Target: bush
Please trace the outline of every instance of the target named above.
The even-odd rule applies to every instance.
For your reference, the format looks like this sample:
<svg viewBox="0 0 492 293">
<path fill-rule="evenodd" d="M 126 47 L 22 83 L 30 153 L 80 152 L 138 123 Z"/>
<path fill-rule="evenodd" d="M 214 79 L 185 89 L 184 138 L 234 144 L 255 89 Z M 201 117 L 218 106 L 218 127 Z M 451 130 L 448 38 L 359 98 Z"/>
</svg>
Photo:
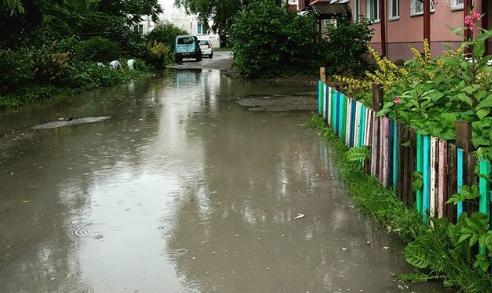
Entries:
<svg viewBox="0 0 492 293">
<path fill-rule="evenodd" d="M 28 58 L 28 50 L 20 50 L 16 51 L 8 49 L 6 50 L 0 50 L 0 94 L 3 94 L 15 89 L 28 83 L 34 79 L 35 64 L 32 58 Z"/>
<path fill-rule="evenodd" d="M 155 41 L 150 45 L 149 46 L 149 54 L 151 58 L 152 64 L 157 68 L 163 68 L 167 61 L 170 54 L 170 49 L 164 44 L 160 42 L 156 41 Z"/>
<path fill-rule="evenodd" d="M 174 43 L 177 36 L 182 35 L 187 35 L 187 32 L 180 29 L 172 24 L 164 24 L 156 26 L 146 37 L 150 43 L 157 42 L 155 41 L 165 44 L 173 53 L 174 49 Z"/>
<path fill-rule="evenodd" d="M 120 56 L 121 52 L 120 48 L 117 43 L 103 37 L 97 36 L 84 41 L 82 41 L 80 45 L 81 49 L 80 55 L 83 60 L 90 60 L 96 62 L 106 62 L 117 59 Z"/>
<path fill-rule="evenodd" d="M 364 21 L 353 23 L 346 20 L 342 20 L 335 26 L 329 26 L 323 36 L 326 41 L 323 44 L 323 63 L 329 75 L 338 74 L 353 75 L 358 76 L 362 75 L 372 67 L 368 57 L 368 42 L 371 40 L 373 33 L 369 23 Z"/>
<path fill-rule="evenodd" d="M 316 40 L 320 37 L 315 28 L 315 20 L 313 15 L 300 16 L 276 5 L 274 1 L 255 1 L 237 16 L 230 32 L 230 43 L 234 52 L 235 63 L 241 74 L 248 77 L 271 76 L 284 73 L 292 73 L 302 71 L 311 71 L 318 66 L 319 56 Z"/>
</svg>

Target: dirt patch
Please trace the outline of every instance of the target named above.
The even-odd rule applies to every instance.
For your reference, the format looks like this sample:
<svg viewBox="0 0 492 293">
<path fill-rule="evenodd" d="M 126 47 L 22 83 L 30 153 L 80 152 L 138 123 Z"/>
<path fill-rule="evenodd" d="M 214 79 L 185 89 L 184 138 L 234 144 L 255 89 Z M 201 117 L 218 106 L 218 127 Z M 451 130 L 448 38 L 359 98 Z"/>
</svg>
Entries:
<svg viewBox="0 0 492 293">
<path fill-rule="evenodd" d="M 249 111 L 258 112 L 264 111 L 269 112 L 296 111 L 312 111 L 316 110 L 316 100 L 315 96 L 310 95 L 308 96 L 270 95 L 268 96 L 247 96 L 236 100 L 236 103 L 244 107 L 247 107 Z"/>
</svg>

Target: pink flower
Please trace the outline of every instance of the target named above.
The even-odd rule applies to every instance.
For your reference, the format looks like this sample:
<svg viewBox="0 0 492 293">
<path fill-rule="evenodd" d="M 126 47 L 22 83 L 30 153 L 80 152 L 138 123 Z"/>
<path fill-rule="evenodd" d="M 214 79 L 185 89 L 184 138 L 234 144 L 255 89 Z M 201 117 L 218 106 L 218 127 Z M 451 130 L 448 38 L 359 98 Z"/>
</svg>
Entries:
<svg viewBox="0 0 492 293">
<path fill-rule="evenodd" d="M 479 21 L 481 18 L 481 17 L 480 13 L 475 10 L 473 10 L 471 16 L 472 20 L 475 22 Z"/>
<path fill-rule="evenodd" d="M 393 99 L 393 104 L 397 105 L 401 104 L 401 97 L 399 96 L 395 96 Z"/>
<path fill-rule="evenodd" d="M 474 28 L 475 24 L 475 23 L 471 16 L 465 16 L 464 20 L 464 24 L 467 29 L 472 30 Z"/>
</svg>

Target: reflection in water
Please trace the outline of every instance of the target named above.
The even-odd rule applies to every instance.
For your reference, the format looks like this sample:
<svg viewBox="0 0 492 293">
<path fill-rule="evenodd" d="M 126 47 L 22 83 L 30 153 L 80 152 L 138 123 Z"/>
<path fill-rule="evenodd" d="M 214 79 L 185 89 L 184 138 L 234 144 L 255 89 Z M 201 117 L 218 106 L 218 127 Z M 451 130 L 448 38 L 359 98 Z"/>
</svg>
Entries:
<svg viewBox="0 0 492 293">
<path fill-rule="evenodd" d="M 0 117 L 1 158 L 0 165 L 0 292 L 272 292 L 321 292 L 343 290 L 374 292 L 397 292 L 391 273 L 405 269 L 397 252 L 399 246 L 357 213 L 346 196 L 331 158 L 330 149 L 312 133 L 299 126 L 308 117 L 309 113 L 250 113 L 231 102 L 241 95 L 305 92 L 311 89 L 298 86 L 233 80 L 215 71 L 168 71 L 163 79 L 137 80 L 122 86 L 94 91 L 68 100 L 2 113 Z M 61 117 L 84 117 L 89 116 L 112 116 L 102 124 L 89 124 L 37 131 L 29 127 Z M 294 220 L 298 213 L 305 213 L 305 218 Z M 395 249 L 381 250 L 384 245 Z"/>
</svg>

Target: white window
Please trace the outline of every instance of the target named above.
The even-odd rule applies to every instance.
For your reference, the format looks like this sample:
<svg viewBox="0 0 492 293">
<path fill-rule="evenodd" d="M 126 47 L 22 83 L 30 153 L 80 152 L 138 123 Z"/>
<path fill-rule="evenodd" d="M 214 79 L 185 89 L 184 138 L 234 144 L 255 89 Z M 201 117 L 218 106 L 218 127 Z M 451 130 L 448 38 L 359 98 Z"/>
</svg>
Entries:
<svg viewBox="0 0 492 293">
<path fill-rule="evenodd" d="M 291 5 L 297 5 L 297 0 L 288 0 L 288 4 Z"/>
<path fill-rule="evenodd" d="M 424 2 L 422 1 L 429 1 L 427 0 L 411 0 L 411 15 L 420 15 L 424 13 Z M 435 5 L 434 0 L 430 0 L 431 2 L 431 11 L 432 13 L 435 9 Z"/>
<path fill-rule="evenodd" d="M 370 21 L 376 22 L 379 21 L 379 0 L 367 0 L 367 19 Z"/>
<path fill-rule="evenodd" d="M 451 0 L 451 9 L 456 10 L 463 9 L 464 7 L 464 0 Z"/>
<path fill-rule="evenodd" d="M 389 0 L 389 18 L 390 20 L 394 20 L 399 19 L 399 0 Z"/>
<path fill-rule="evenodd" d="M 355 21 L 359 21 L 360 20 L 361 12 L 361 5 L 360 0 L 355 0 L 354 7 L 354 19 Z"/>
</svg>

